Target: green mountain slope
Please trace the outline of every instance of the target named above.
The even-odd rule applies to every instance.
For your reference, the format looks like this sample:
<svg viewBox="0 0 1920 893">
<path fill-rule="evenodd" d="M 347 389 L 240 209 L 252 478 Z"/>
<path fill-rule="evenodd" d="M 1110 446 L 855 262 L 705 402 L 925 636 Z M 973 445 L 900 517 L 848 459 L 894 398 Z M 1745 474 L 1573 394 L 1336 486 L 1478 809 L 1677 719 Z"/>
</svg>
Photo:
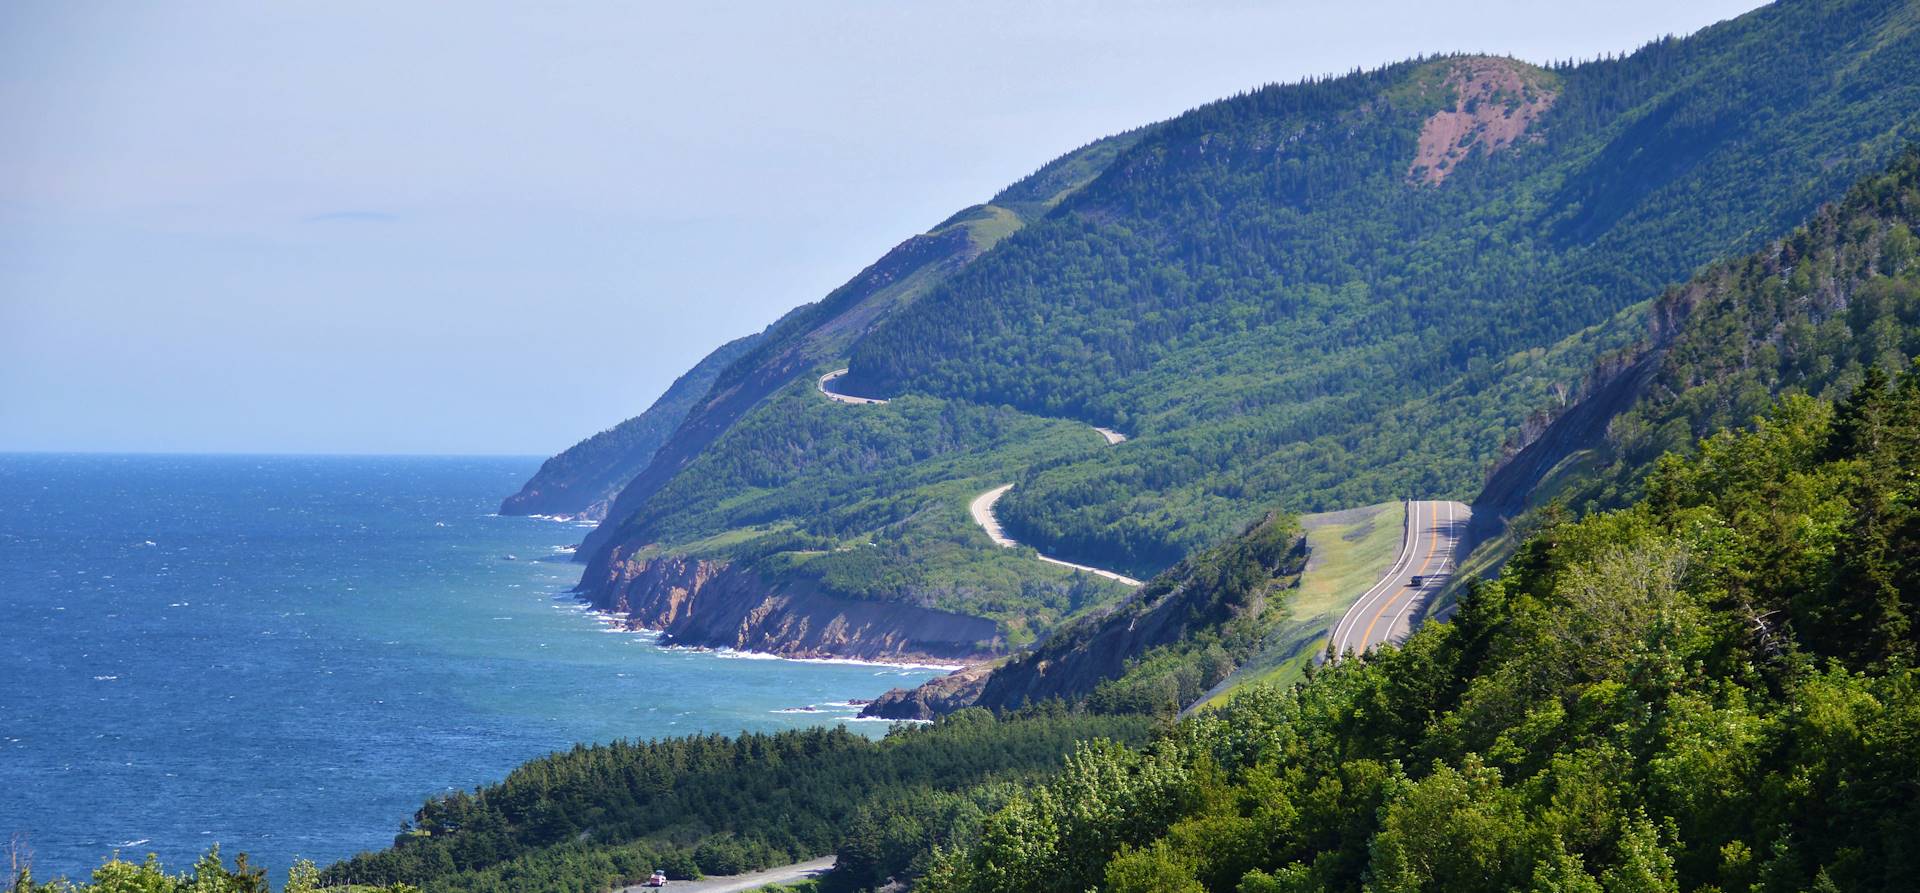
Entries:
<svg viewBox="0 0 1920 893">
<path fill-rule="evenodd" d="M 997 195 L 992 203 L 963 210 L 928 233 L 907 241 L 824 300 L 789 313 L 717 376 L 708 394 L 614 502 L 605 522 L 588 536 L 580 553 L 590 561 L 581 588 L 601 608 L 626 612 L 640 624 L 667 629 L 678 641 L 807 655 L 951 659 L 976 657 L 1026 642 L 1061 617 L 1120 596 L 1125 587 L 992 547 L 965 512 L 971 497 L 999 482 L 1005 469 L 1091 452 L 1106 442 L 1086 425 L 955 401 L 911 397 L 885 406 L 852 406 L 827 400 L 818 381 L 858 337 L 950 276 L 1077 190 L 1105 163 L 1142 135 L 1136 131 L 1096 141 L 1058 159 Z M 963 621 L 990 620 L 983 636 Z M 695 610 L 686 610 L 677 592 L 693 594 Z M 688 620 L 695 612 L 726 621 Z"/>
<path fill-rule="evenodd" d="M 1554 502 L 1583 511 L 1614 507 L 1640 494 L 1640 484 L 1659 456 L 1687 452 L 1697 438 L 1756 416 L 1780 393 L 1797 392 L 1830 399 L 1856 388 L 1872 368 L 1895 369 L 1920 352 L 1920 277 L 1913 260 L 1920 255 L 1920 148 L 1912 148 L 1882 174 L 1868 178 L 1799 229 L 1747 258 L 1714 265 L 1686 284 L 1670 289 L 1639 312 L 1649 321 L 1643 337 L 1605 356 L 1582 390 L 1524 449 L 1494 473 L 1473 508 L 1482 540 L 1495 536 L 1504 520 L 1520 515 L 1525 528 L 1531 514 Z M 1497 563 L 1513 546 L 1511 538 L 1486 543 L 1481 564 Z"/>
<path fill-rule="evenodd" d="M 1754 419 L 1785 393 L 1835 400 L 1920 355 L 1920 149 L 1916 146 L 1880 174 L 1866 178 L 1800 228 L 1745 258 L 1719 263 L 1622 317 L 1649 326 L 1642 339 L 1602 359 L 1586 397 L 1576 401 L 1524 451 L 1492 478 L 1475 503 L 1475 523 L 1486 522 L 1487 560 L 1466 565 L 1483 571 L 1507 557 L 1514 539 L 1498 537 L 1502 517 L 1520 514 L 1519 528 L 1532 529 L 1566 516 L 1562 504 L 1582 513 L 1621 506 L 1643 494 L 1643 483 L 1658 463 L 1691 453 L 1698 438 Z M 1225 679 L 1219 691 L 1267 678 L 1261 668 L 1286 668 L 1297 674 L 1300 645 L 1325 632 L 1328 624 L 1266 640 L 1292 611 L 1293 594 L 1278 588 L 1247 556 L 1273 551 L 1267 537 L 1249 534 L 1198 554 L 1149 583 L 1139 596 L 1108 615 L 1080 621 L 974 682 L 968 696 L 939 700 L 949 710 L 974 704 L 1006 709 L 1051 697 L 1085 702 L 1097 709 L 1173 713 Z M 1847 643 L 1808 627 L 1827 653 L 1852 653 Z M 884 714 L 890 704 L 932 701 L 892 693 L 869 711 Z M 1374 581 L 1367 577 L 1348 581 L 1344 593 L 1349 599 Z M 1233 560 L 1239 574 L 1195 573 Z M 1183 625 L 1163 636 L 1169 612 Z M 950 683 L 935 679 L 927 690 L 943 692 Z"/>
<path fill-rule="evenodd" d="M 594 435 L 547 460 L 522 489 L 502 503 L 500 514 L 573 516 L 593 520 L 604 519 L 610 501 L 642 470 L 714 383 L 722 371 L 749 350 L 760 336 L 756 335 L 736 339 L 717 348 L 679 378 L 642 414 Z"/>
<path fill-rule="evenodd" d="M 849 380 L 878 394 L 925 393 L 1109 425 L 1135 436 L 1116 451 L 1031 470 L 1004 503 L 1004 522 L 1018 539 L 1077 560 L 1150 573 L 1239 528 L 1277 502 L 1303 512 L 1372 503 L 1403 495 L 1468 497 L 1526 408 L 1494 374 L 1501 360 L 1599 323 L 1712 259 L 1756 246 L 1885 161 L 1915 126 L 1920 47 L 1908 3 L 1783 2 L 1686 39 L 1656 43 L 1625 59 L 1544 70 L 1505 60 L 1465 57 L 1408 63 L 1322 82 L 1270 87 L 1197 110 L 1154 130 L 1059 209 L 856 344 Z M 1468 114 L 1480 115 L 1463 157 L 1438 184 L 1421 172 L 1422 145 Z M 1407 408 L 1451 389 L 1440 426 Z M 1525 119 L 1524 130 L 1503 146 L 1493 136 Z"/>
<path fill-rule="evenodd" d="M 585 551 L 593 552 L 621 531 L 622 522 L 649 501 L 699 454 L 783 387 L 831 367 L 824 364 L 844 356 L 849 345 L 884 316 L 922 295 L 1026 224 L 1031 214 L 1043 213 L 1082 186 L 1101 164 L 1140 137 L 1141 130 L 1098 140 L 1059 158 L 995 196 L 994 202 L 961 210 L 926 233 L 908 239 L 821 301 L 794 309 L 767 329 L 747 353 L 722 368 L 705 396 L 662 447 L 659 458 L 619 494 L 609 513 L 609 522 L 587 539 Z"/>
<path fill-rule="evenodd" d="M 954 222 L 1000 233 L 991 247 L 889 299 L 858 289 L 797 313 L 796 334 L 769 338 L 715 383 L 717 413 L 694 413 L 588 540 L 582 591 L 603 608 L 628 607 L 643 624 L 667 625 L 667 595 L 724 573 L 729 617 L 777 617 L 721 644 L 779 642 L 780 632 L 848 616 L 865 625 L 847 644 L 793 646 L 869 654 L 881 624 L 863 604 L 924 608 L 929 625 L 957 630 L 955 616 L 990 619 L 998 634 L 969 640 L 987 654 L 1017 646 L 1125 591 L 993 545 L 965 514 L 972 496 L 1016 483 L 994 512 L 1009 535 L 1043 553 L 1144 578 L 1244 528 L 1269 510 L 1335 510 L 1408 496 L 1465 498 L 1601 358 L 1634 343 L 1648 322 L 1639 303 L 1716 258 L 1753 249 L 1894 156 L 1904 136 L 1920 132 L 1920 39 L 1913 2 L 1787 0 L 1688 38 L 1658 42 L 1626 58 L 1543 69 L 1501 58 L 1447 57 L 1248 93 L 1077 152 Z M 892 402 L 854 407 L 825 400 L 811 380 L 844 364 L 852 371 L 835 386 Z M 860 326 L 832 329 L 819 321 L 873 304 Z M 1131 439 L 1110 447 L 1087 426 L 1114 427 Z M 812 350 L 806 333 L 831 330 L 836 338 Z M 755 589 L 780 603 L 746 604 Z"/>
<path fill-rule="evenodd" d="M 1086 748 L 1050 784 L 1030 789 L 982 824 L 971 841 L 935 859 L 919 891 L 1314 891 L 1385 890 L 1767 891 L 1911 889 L 1920 816 L 1920 677 L 1913 668 L 1920 576 L 1920 365 L 1894 383 L 1876 375 L 1840 405 L 1791 396 L 1751 431 L 1712 436 L 1692 459 L 1662 462 L 1631 507 L 1545 528 L 1516 555 L 1501 581 L 1475 588 L 1454 623 L 1428 626 L 1402 647 L 1324 669 L 1293 690 L 1258 689 L 1187 722 L 1146 749 Z"/>
</svg>

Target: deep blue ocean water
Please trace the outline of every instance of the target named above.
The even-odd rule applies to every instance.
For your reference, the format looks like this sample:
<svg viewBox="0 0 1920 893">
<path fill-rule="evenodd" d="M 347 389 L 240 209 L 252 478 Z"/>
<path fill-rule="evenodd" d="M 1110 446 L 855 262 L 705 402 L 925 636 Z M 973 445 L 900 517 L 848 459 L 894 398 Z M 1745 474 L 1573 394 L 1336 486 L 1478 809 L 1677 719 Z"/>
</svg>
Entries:
<svg viewBox="0 0 1920 893">
<path fill-rule="evenodd" d="M 489 458 L 173 457 L 0 455 L 0 836 L 19 834 L 32 852 L 36 876 L 83 875 L 117 847 L 132 859 L 152 851 L 177 870 L 217 841 L 227 856 L 243 851 L 270 867 L 276 884 L 296 856 L 327 862 L 386 843 L 426 795 L 496 780 L 522 761 L 581 741 L 789 728 L 852 716 L 850 709 L 781 713 L 798 706 L 839 704 L 932 676 L 933 670 L 772 660 L 661 648 L 645 635 L 611 632 L 564 594 L 580 572 L 561 551 L 585 532 L 575 525 L 490 514 L 533 470 L 538 460 Z"/>
</svg>

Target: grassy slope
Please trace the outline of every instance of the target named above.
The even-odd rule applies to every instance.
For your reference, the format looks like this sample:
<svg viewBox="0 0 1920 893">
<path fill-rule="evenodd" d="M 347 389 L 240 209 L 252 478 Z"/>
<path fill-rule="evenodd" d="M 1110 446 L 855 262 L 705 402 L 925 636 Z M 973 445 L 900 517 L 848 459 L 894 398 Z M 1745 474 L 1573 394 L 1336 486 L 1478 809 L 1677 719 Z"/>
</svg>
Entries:
<svg viewBox="0 0 1920 893">
<path fill-rule="evenodd" d="M 1389 502 L 1350 510 L 1304 516 L 1302 522 L 1310 554 L 1295 594 L 1286 604 L 1286 616 L 1269 635 L 1264 649 L 1208 695 L 1202 706 L 1216 706 L 1225 702 L 1237 689 L 1249 684 L 1288 685 L 1304 677 L 1305 668 L 1324 648 L 1326 633 L 1355 600 L 1385 574 L 1402 544 L 1405 519 L 1405 503 Z"/>
</svg>

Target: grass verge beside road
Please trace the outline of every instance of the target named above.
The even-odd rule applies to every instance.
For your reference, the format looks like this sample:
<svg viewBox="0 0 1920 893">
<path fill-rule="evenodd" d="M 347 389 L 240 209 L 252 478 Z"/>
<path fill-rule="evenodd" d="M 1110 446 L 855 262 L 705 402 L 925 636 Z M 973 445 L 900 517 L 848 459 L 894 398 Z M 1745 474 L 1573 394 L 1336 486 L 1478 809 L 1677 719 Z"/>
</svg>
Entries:
<svg viewBox="0 0 1920 893">
<path fill-rule="evenodd" d="M 1197 706 L 1217 706 L 1225 702 L 1234 690 L 1248 684 L 1288 685 L 1303 678 L 1306 666 L 1323 650 L 1328 631 L 1353 602 L 1382 577 L 1394 560 L 1404 537 L 1405 502 L 1392 502 L 1345 510 L 1304 516 L 1301 520 L 1310 553 L 1299 584 L 1285 608 L 1287 615 L 1269 635 L 1265 648 L 1214 690 Z"/>
</svg>

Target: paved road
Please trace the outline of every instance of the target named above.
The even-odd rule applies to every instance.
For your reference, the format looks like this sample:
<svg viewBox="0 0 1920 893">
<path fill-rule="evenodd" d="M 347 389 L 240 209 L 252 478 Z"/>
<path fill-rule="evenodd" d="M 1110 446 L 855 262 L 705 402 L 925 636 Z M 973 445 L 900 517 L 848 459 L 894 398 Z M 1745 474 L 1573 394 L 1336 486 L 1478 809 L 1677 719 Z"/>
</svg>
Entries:
<svg viewBox="0 0 1920 893">
<path fill-rule="evenodd" d="M 848 374 L 849 370 L 843 368 L 822 375 L 817 382 L 817 387 L 819 391 L 833 401 L 847 404 L 860 405 L 879 405 L 888 403 L 887 399 L 857 397 L 838 393 L 830 389 L 830 383 Z"/>
<path fill-rule="evenodd" d="M 974 499 L 968 507 L 973 520 L 983 528 L 992 541 L 1001 546 L 1011 548 L 1020 546 L 1018 542 L 1007 536 L 993 512 L 993 507 L 1014 485 L 1008 484 L 986 491 Z M 1111 571 L 1052 558 L 1042 554 L 1037 556 L 1042 561 L 1087 572 L 1131 586 L 1142 586 L 1141 581 Z"/>
<path fill-rule="evenodd" d="M 992 511 L 993 506 L 1013 485 L 1009 484 L 990 490 L 973 500 L 969 508 L 973 518 L 987 533 L 995 543 L 1004 547 L 1019 547 L 1019 543 L 1006 536 Z M 822 375 L 817 382 L 819 393 L 836 402 L 855 405 L 886 404 L 886 399 L 857 397 L 838 393 L 831 389 L 832 382 L 847 374 L 849 369 L 840 369 Z M 1141 586 L 1141 581 L 1107 570 L 1065 561 L 1038 554 L 1041 561 L 1087 572 L 1131 586 Z M 1116 445 L 1127 440 L 1127 436 L 1111 429 L 1094 426 L 1093 429 L 1103 437 L 1109 445 Z"/>
<path fill-rule="evenodd" d="M 1456 502 L 1416 501 L 1407 503 L 1407 523 L 1400 552 L 1384 577 L 1362 594 L 1334 626 L 1330 634 L 1330 646 L 1335 658 L 1351 653 L 1364 653 L 1377 645 L 1405 640 L 1420 615 L 1420 609 L 1443 589 L 1455 566 L 1455 554 L 1471 513 L 1466 505 Z M 1416 586 L 1412 581 L 1417 576 L 1421 582 Z"/>
<path fill-rule="evenodd" d="M 752 873 L 723 877 L 711 877 L 696 881 L 670 881 L 665 889 L 671 893 L 736 893 L 758 889 L 772 884 L 792 882 L 824 874 L 834 866 L 835 857 L 828 857 Z M 660 889 L 635 885 L 623 888 L 617 893 L 649 893 Z"/>
<path fill-rule="evenodd" d="M 817 388 L 821 394 L 836 402 L 853 405 L 882 405 L 888 403 L 887 399 L 858 397 L 839 393 L 832 389 L 833 382 L 848 374 L 849 370 L 842 368 L 822 375 L 817 381 Z M 1106 441 L 1110 445 L 1116 445 L 1127 440 L 1127 435 L 1108 428 L 1092 426 Z"/>
</svg>

